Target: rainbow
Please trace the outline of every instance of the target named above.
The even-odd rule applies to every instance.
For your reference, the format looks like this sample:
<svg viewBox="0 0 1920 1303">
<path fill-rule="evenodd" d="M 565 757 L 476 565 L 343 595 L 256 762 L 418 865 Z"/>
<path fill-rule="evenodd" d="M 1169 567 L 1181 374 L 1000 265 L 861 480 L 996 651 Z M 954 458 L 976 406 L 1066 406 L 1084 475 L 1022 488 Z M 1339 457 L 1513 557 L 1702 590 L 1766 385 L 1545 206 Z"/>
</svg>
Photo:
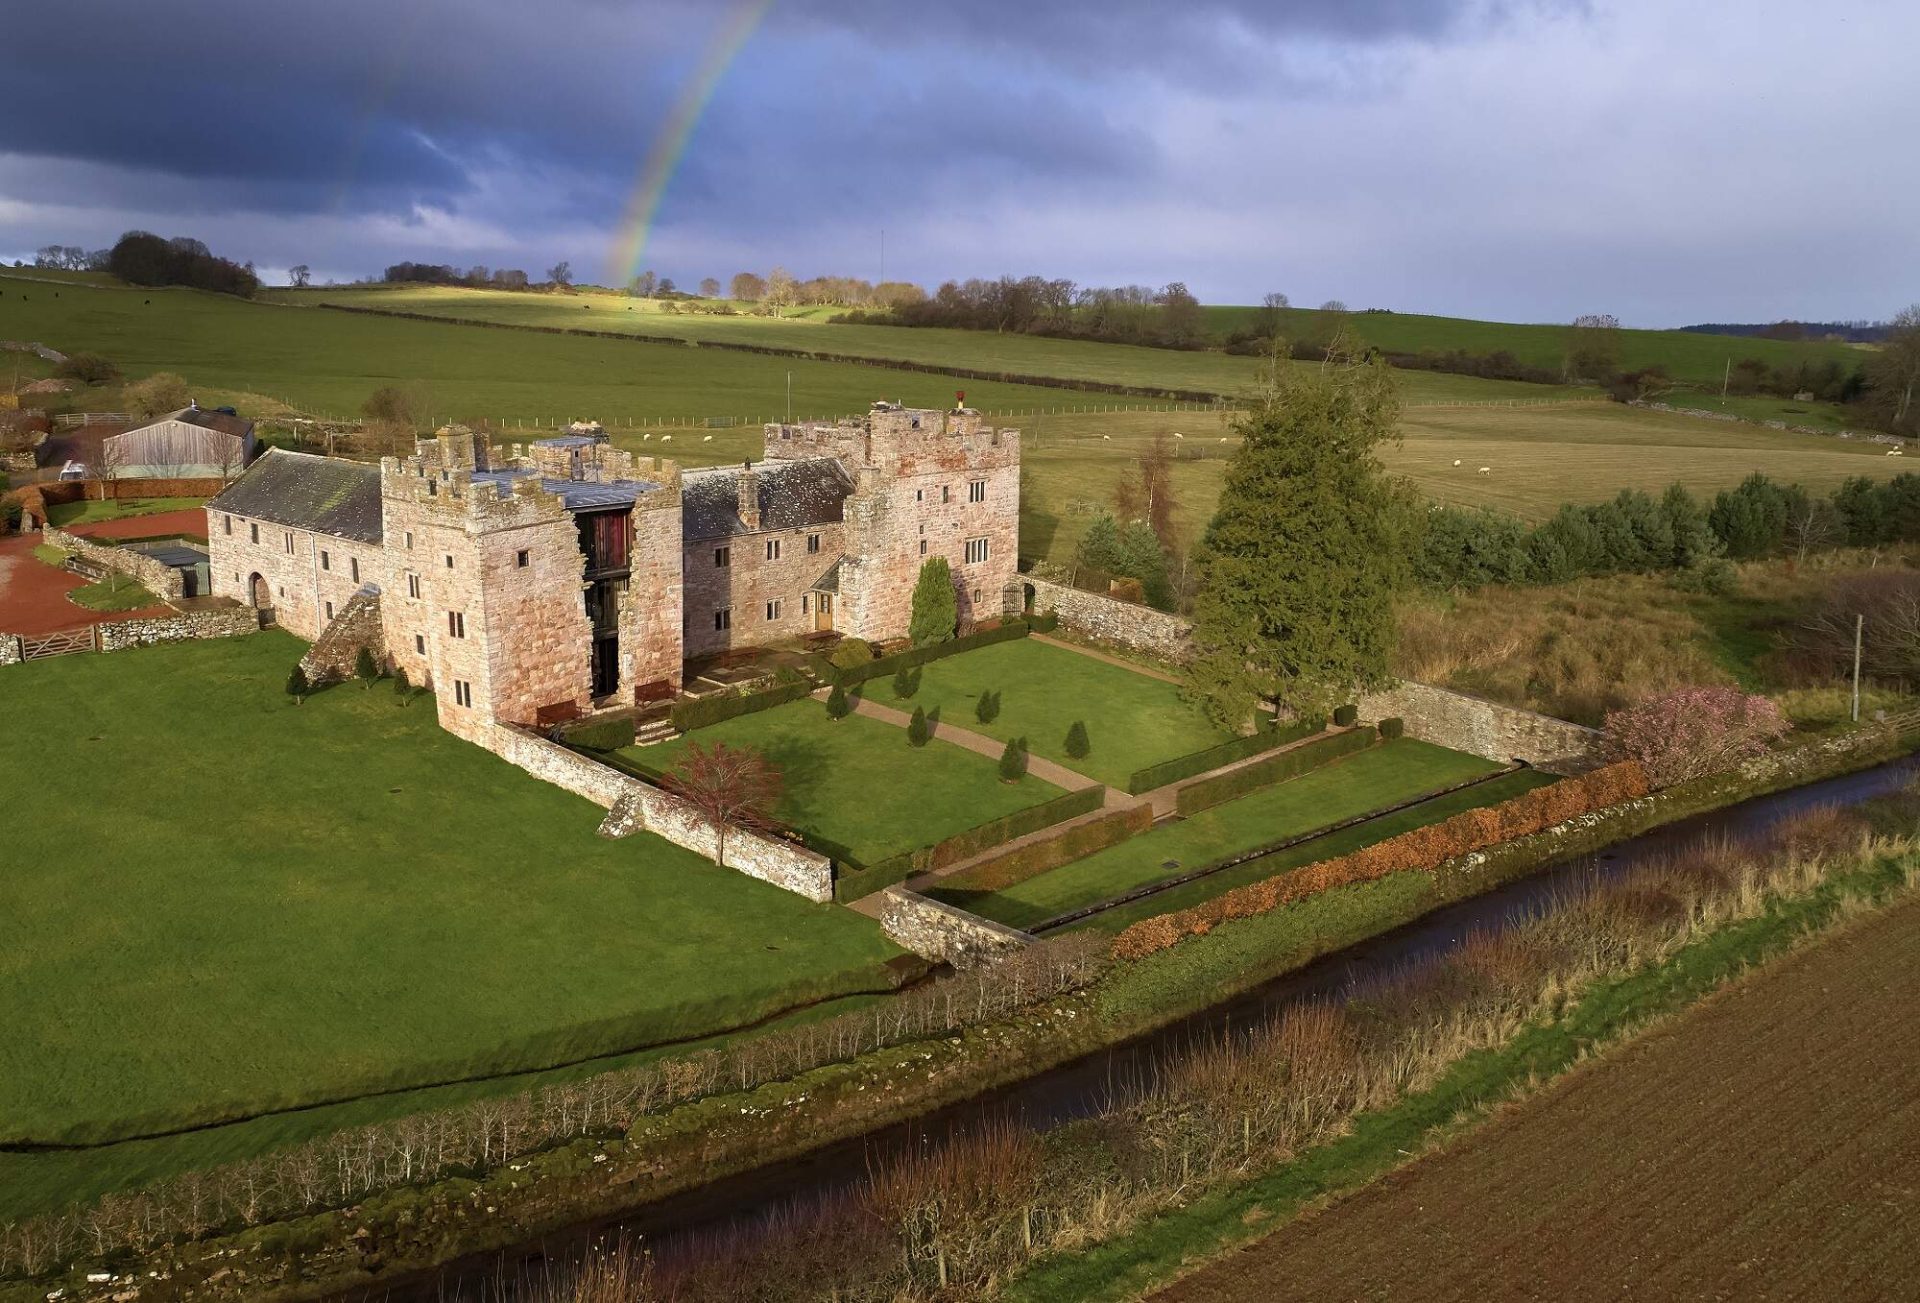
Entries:
<svg viewBox="0 0 1920 1303">
<path fill-rule="evenodd" d="M 776 0 L 736 0 L 732 11 L 713 33 L 698 68 L 685 84 L 646 156 L 632 196 L 625 209 L 609 264 L 609 286 L 622 287 L 638 272 L 660 204 L 686 152 L 696 128 L 727 70 L 768 14 Z"/>
</svg>

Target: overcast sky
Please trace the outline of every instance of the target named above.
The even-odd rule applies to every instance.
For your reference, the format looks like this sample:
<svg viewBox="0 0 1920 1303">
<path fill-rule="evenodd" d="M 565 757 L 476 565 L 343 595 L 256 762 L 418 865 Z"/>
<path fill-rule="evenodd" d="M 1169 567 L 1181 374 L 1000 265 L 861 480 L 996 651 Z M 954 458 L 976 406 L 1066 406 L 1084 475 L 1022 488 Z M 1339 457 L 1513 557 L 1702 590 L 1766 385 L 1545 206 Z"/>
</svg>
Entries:
<svg viewBox="0 0 1920 1303">
<path fill-rule="evenodd" d="M 686 285 L 750 268 L 868 276 L 891 276 L 921 281 L 1030 272 L 1093 284 L 1186 282 L 1207 302 L 1251 302 L 1277 288 L 1295 300 L 1533 321 L 1611 310 L 1629 323 L 1882 317 L 1920 297 L 1920 174 L 1910 133 L 1920 105 L 1920 7 L 1909 0 L 1505 0 L 779 0 L 724 74 L 665 195 L 644 263 Z M 580 279 L 605 279 L 646 153 L 730 9 L 730 0 L 342 0 L 295 6 L 251 0 L 65 0 L 13 8 L 0 52 L 0 255 L 10 260 L 48 242 L 103 247 L 129 227 L 196 236 L 276 280 L 297 261 L 324 278 L 357 279 L 400 259 L 543 269 L 566 257 Z"/>
</svg>

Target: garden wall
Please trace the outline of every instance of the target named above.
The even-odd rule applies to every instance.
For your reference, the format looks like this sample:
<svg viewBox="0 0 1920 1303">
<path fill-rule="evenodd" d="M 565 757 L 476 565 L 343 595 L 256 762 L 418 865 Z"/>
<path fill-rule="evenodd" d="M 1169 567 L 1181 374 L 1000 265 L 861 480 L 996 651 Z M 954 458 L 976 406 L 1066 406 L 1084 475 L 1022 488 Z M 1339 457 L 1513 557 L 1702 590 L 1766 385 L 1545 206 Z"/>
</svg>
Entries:
<svg viewBox="0 0 1920 1303">
<path fill-rule="evenodd" d="M 717 838 L 712 827 L 679 798 L 528 731 L 495 722 L 478 733 L 480 744 L 533 776 L 580 796 L 610 811 L 600 828 L 601 835 L 618 838 L 645 831 L 712 859 Z M 725 866 L 821 903 L 833 899 L 831 861 L 799 846 L 735 828 L 725 836 Z"/>
<path fill-rule="evenodd" d="M 259 631 L 259 616 L 253 609 L 239 604 L 224 605 L 178 612 L 169 615 L 102 623 L 94 627 L 99 651 L 108 652 L 161 643 L 239 636 Z"/>
<path fill-rule="evenodd" d="M 0 634 L 0 666 L 23 663 L 24 655 L 21 636 L 10 634 Z"/>
<path fill-rule="evenodd" d="M 1062 627 L 1092 639 L 1143 652 L 1170 661 L 1183 661 L 1188 655 L 1192 622 L 1166 612 L 1023 575 L 1016 581 L 1033 590 L 1033 609 L 1037 612 L 1051 610 L 1057 613 Z"/>
<path fill-rule="evenodd" d="M 170 601 L 180 601 L 184 594 L 184 579 L 181 572 L 137 551 L 103 545 L 48 525 L 42 530 L 43 542 L 75 554 L 100 567 L 130 576 L 156 595 Z"/>
<path fill-rule="evenodd" d="M 1371 721 L 1397 716 L 1404 719 L 1407 736 L 1503 763 L 1517 759 L 1544 771 L 1565 775 L 1583 772 L 1599 763 L 1600 734 L 1593 729 L 1442 688 L 1403 680 L 1394 688 L 1359 698 L 1360 718 Z"/>
<path fill-rule="evenodd" d="M 987 966 L 1034 943 L 1034 937 L 895 885 L 885 890 L 881 915 L 882 929 L 895 943 L 926 958 L 951 963 L 956 969 Z"/>
</svg>

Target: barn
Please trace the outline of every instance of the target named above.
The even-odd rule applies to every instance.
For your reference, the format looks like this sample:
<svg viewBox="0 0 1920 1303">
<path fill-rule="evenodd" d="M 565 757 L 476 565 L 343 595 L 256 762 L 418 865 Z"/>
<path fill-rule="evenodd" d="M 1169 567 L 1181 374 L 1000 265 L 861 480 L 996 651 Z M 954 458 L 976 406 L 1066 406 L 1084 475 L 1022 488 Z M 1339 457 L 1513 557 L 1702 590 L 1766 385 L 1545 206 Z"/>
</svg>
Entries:
<svg viewBox="0 0 1920 1303">
<path fill-rule="evenodd" d="M 225 409 L 202 409 L 195 405 L 100 441 L 99 463 L 88 468 L 101 478 L 231 479 L 246 467 L 256 448 L 253 423 Z"/>
</svg>

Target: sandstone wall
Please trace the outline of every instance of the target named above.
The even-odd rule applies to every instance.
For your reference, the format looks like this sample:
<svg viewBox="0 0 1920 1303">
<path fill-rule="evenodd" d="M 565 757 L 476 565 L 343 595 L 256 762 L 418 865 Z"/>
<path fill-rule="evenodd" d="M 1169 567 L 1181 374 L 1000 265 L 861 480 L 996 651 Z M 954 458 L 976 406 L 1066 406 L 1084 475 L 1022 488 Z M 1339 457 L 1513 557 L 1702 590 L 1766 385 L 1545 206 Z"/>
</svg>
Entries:
<svg viewBox="0 0 1920 1303">
<path fill-rule="evenodd" d="M 163 599 L 178 600 L 183 597 L 184 579 L 180 572 L 145 554 L 128 549 L 104 545 L 47 525 L 42 532 L 44 542 L 71 552 L 98 566 L 129 576 Z"/>
<path fill-rule="evenodd" d="M 377 665 L 385 666 L 388 660 L 381 606 L 381 594 L 377 587 L 368 585 L 353 596 L 310 646 L 299 663 L 311 684 L 343 680 L 354 675 L 360 649 L 364 647 L 371 652 Z"/>
<path fill-rule="evenodd" d="M 948 962 L 957 968 L 984 967 L 1035 942 L 1031 935 L 986 919 L 896 885 L 885 889 L 880 924 L 890 939 L 902 947 L 931 960 Z"/>
<path fill-rule="evenodd" d="M 473 739 L 535 777 L 561 787 L 610 811 L 599 831 L 606 836 L 619 838 L 646 831 L 711 859 L 715 840 L 714 830 L 687 805 L 669 793 L 599 763 L 526 730 L 497 724 L 488 726 Z M 724 865 L 818 902 L 832 901 L 832 863 L 824 857 L 782 841 L 734 829 L 727 835 Z"/>
<path fill-rule="evenodd" d="M 104 623 L 95 627 L 98 649 L 107 652 L 161 643 L 238 636 L 258 631 L 258 613 L 242 605 L 223 605 L 161 616 Z"/>
<path fill-rule="evenodd" d="M 21 636 L 10 634 L 0 634 L 0 666 L 23 663 L 24 656 Z"/>
<path fill-rule="evenodd" d="M 633 511 L 630 557 L 631 573 L 619 610 L 621 687 L 625 699 L 631 701 L 640 690 L 662 682 L 678 690 L 682 676 L 684 630 L 688 629 L 682 556 L 682 506 L 679 472 L 672 463 L 661 461 L 652 468 L 665 486 L 661 491 L 643 495 Z"/>
<path fill-rule="evenodd" d="M 1361 697 L 1358 703 L 1361 720 L 1371 722 L 1396 715 L 1406 721 L 1406 735 L 1503 763 L 1517 758 L 1548 772 L 1564 774 L 1578 773 L 1599 764 L 1599 732 L 1579 725 L 1429 685 L 1403 681 L 1393 690 Z"/>
<path fill-rule="evenodd" d="M 801 636 L 814 631 L 813 597 L 807 592 L 844 550 L 844 526 L 840 521 L 792 530 L 772 530 L 686 542 L 682 554 L 685 625 L 685 654 L 690 657 Z M 714 626 L 714 612 L 723 608 L 731 608 L 731 628 L 718 632 Z M 775 600 L 782 602 L 780 617 L 767 620 L 766 603 Z M 716 549 L 728 548 L 729 565 L 715 564 Z M 779 542 L 779 558 L 768 559 L 767 546 Z M 819 538 L 817 551 L 808 551 L 808 538 Z"/>
<path fill-rule="evenodd" d="M 1142 652 L 1170 661 L 1185 661 L 1190 651 L 1191 622 L 1167 612 L 1027 576 L 1019 576 L 1017 583 L 1033 590 L 1033 610 L 1037 613 L 1053 610 L 1060 616 L 1060 627 L 1085 637 Z"/>
<path fill-rule="evenodd" d="M 252 578 L 259 574 L 266 582 L 268 599 L 277 624 L 309 642 L 317 639 L 330 621 L 346 607 L 364 583 L 386 586 L 388 566 L 380 546 L 297 529 L 212 509 L 208 511 L 209 576 L 214 594 L 253 606 Z"/>
</svg>

